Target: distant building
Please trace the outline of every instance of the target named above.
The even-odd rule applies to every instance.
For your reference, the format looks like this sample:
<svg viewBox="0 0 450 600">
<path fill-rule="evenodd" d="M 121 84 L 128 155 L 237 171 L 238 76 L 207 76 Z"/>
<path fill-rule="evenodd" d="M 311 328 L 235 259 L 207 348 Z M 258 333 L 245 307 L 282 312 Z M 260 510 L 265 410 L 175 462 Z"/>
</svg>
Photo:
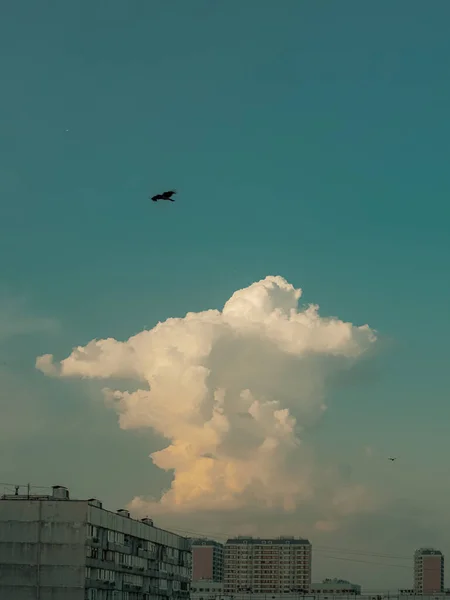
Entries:
<svg viewBox="0 0 450 600">
<path fill-rule="evenodd" d="M 224 585 L 223 582 L 219 582 L 207 580 L 200 580 L 191 583 L 190 592 L 190 600 L 233 600 L 233 596 L 224 596 L 223 589 Z"/>
<path fill-rule="evenodd" d="M 244 536 L 227 540 L 225 547 L 225 563 L 224 594 L 238 596 L 242 594 L 298 594 L 310 590 L 311 580 L 312 546 L 308 540 L 291 537 L 287 537 L 264 539 Z"/>
<path fill-rule="evenodd" d="M 210 581 L 219 582 L 223 582 L 224 576 L 224 546 L 215 540 L 203 539 L 192 540 L 191 550 L 192 548 L 192 581 L 197 581 L 205 579 Z"/>
<path fill-rule="evenodd" d="M 115 513 L 104 509 L 99 500 L 71 500 L 67 488 L 54 485 L 51 496 L 5 495 L 0 500 L 0 600 L 157 600 L 168 597 L 178 600 L 189 599 L 189 583 L 191 567 L 191 556 L 189 540 L 173 533 L 155 527 L 151 519 L 133 520 L 127 510 L 119 510 Z"/>
<path fill-rule="evenodd" d="M 330 595 L 361 595 L 361 585 L 353 584 L 348 581 L 340 579 L 324 579 L 322 583 L 314 583 L 310 585 L 311 594 Z"/>
<path fill-rule="evenodd" d="M 416 594 L 432 594 L 444 592 L 444 557 L 441 551 L 431 548 L 421 548 L 416 551 L 414 555 L 414 590 Z"/>
</svg>

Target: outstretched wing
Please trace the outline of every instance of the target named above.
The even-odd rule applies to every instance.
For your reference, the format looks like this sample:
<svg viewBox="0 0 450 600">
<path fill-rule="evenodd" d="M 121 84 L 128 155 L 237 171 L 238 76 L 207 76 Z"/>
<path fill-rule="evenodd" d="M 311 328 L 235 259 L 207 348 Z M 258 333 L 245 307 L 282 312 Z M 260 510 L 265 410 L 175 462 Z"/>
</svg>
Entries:
<svg viewBox="0 0 450 600">
<path fill-rule="evenodd" d="M 156 201 L 162 199 L 162 196 L 159 194 L 152 196 L 151 199 L 151 200 Z"/>
</svg>

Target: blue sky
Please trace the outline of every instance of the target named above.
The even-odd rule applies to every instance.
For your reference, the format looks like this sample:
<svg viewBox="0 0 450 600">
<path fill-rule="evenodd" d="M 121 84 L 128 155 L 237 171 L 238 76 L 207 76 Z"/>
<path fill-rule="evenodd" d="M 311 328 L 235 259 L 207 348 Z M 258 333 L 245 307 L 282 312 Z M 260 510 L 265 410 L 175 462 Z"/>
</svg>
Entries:
<svg viewBox="0 0 450 600">
<path fill-rule="evenodd" d="M 0 334 L 2 409 L 9 419 L 0 467 L 0 480 L 30 480 L 46 486 L 60 477 L 86 495 L 92 489 L 117 504 L 145 491 L 150 471 L 157 488 L 166 480 L 149 465 L 149 438 L 117 430 L 116 417 L 103 409 L 94 390 L 46 379 L 34 370 L 34 357 L 47 351 L 66 356 L 73 347 L 97 337 L 124 338 L 169 317 L 221 306 L 234 291 L 272 273 L 304 289 L 304 301 L 319 303 L 322 313 L 376 328 L 381 336 L 380 352 L 355 385 L 333 390 L 326 419 L 315 434 L 321 452 L 337 454 L 359 476 L 392 487 L 392 502 L 412 497 L 428 515 L 436 510 L 436 497 L 419 489 L 421 480 L 434 490 L 448 494 L 449 416 L 447 369 L 449 355 L 450 243 L 448 233 L 450 179 L 448 174 L 450 82 L 448 75 L 450 5 L 445 1 L 314 2 L 254 0 L 221 2 L 45 1 L 18 0 L 4 3 L 0 25 L 1 119 L 0 154 L 0 285 L 6 334 Z M 395 478 L 384 465 L 368 466 L 362 453 L 365 444 L 401 458 Z M 176 204 L 151 204 L 147 195 L 174 186 L 179 192 Z M 111 461 L 118 465 L 129 494 L 111 473 Z M 400 553 L 411 554 L 419 540 L 405 541 Z M 432 533 L 423 543 L 446 543 Z M 86 429 L 85 441 L 80 448 L 79 423 Z M 64 446 L 59 457 L 53 452 L 56 444 Z M 7 312 L 20 300 L 18 313 Z"/>
</svg>

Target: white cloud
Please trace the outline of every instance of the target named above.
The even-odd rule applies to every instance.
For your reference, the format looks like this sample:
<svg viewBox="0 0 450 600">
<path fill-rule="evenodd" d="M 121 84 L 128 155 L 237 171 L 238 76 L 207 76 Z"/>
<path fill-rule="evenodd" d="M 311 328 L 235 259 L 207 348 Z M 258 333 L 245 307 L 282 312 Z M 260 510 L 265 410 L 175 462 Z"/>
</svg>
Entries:
<svg viewBox="0 0 450 600">
<path fill-rule="evenodd" d="M 58 376 L 59 372 L 57 368 L 53 362 L 53 357 L 50 353 L 45 355 L 39 356 L 36 360 L 36 365 L 35 363 L 36 368 L 46 375 L 49 376 Z"/>
<path fill-rule="evenodd" d="M 104 390 L 106 404 L 117 411 L 122 429 L 150 428 L 168 440 L 167 447 L 151 455 L 155 466 L 174 473 L 172 485 L 159 499 L 135 498 L 130 505 L 137 514 L 168 515 L 227 513 L 276 514 L 295 515 L 299 508 L 305 515 L 309 511 L 320 531 L 336 529 L 338 520 L 368 507 L 370 497 L 362 486 L 343 482 L 336 469 L 320 468 L 315 461 L 312 450 L 302 438 L 303 431 L 318 420 L 325 409 L 324 399 L 328 377 L 340 369 L 347 369 L 376 341 L 376 334 L 366 325 L 358 327 L 335 318 L 322 318 L 315 304 L 299 310 L 298 303 L 302 293 L 280 276 L 266 278 L 234 293 L 221 311 L 211 310 L 165 321 L 122 342 L 113 339 L 93 340 L 84 347 L 78 347 L 56 366 L 51 355 L 40 356 L 35 366 L 48 375 L 89 378 L 132 378 L 141 383 L 138 391 Z"/>
</svg>

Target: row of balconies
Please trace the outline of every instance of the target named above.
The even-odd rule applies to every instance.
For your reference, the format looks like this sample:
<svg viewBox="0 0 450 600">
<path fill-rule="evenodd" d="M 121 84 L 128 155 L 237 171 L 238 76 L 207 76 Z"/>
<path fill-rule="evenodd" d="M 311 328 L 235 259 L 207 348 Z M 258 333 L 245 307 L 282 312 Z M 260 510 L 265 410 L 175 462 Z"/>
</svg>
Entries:
<svg viewBox="0 0 450 600">
<path fill-rule="evenodd" d="M 239 584 L 252 585 L 256 585 L 262 583 L 270 583 L 279 586 L 288 585 L 289 583 L 293 583 L 301 585 L 310 585 L 309 578 L 305 578 L 301 579 L 297 578 L 286 578 L 282 580 L 276 578 L 266 577 L 255 579 L 237 579 L 232 581 L 226 582 L 224 586 L 225 588 L 231 586 Z"/>
<path fill-rule="evenodd" d="M 298 567 L 286 568 L 282 568 L 265 565 L 259 568 L 246 567 L 232 566 L 225 569 L 225 574 L 245 572 L 251 572 L 258 573 L 268 571 L 268 572 L 283 573 L 299 573 L 312 571 L 309 565 Z"/>
<path fill-rule="evenodd" d="M 107 541 L 103 546 L 101 541 L 97 536 L 88 540 L 93 547 L 101 548 L 105 547 L 105 549 L 126 554 L 132 554 L 133 546 L 125 540 L 125 544 L 118 544 L 114 542 Z M 162 547 L 162 561 L 172 565 L 189 567 L 189 561 L 183 554 L 180 550 L 180 556 L 176 558 L 165 555 L 164 551 L 164 547 Z M 146 550 L 141 547 L 137 547 L 137 556 L 151 560 L 156 560 L 159 554 L 157 550 Z"/>
<path fill-rule="evenodd" d="M 237 565 L 227 565 L 224 571 L 226 573 L 230 573 L 244 571 L 256 572 L 260 572 L 264 570 L 268 570 L 276 572 L 284 572 L 282 571 L 297 572 L 307 571 L 311 570 L 311 565 L 294 565 L 290 566 L 267 565 L 257 566 L 247 565 L 243 566 Z"/>
<path fill-rule="evenodd" d="M 312 548 L 299 548 L 287 550 L 269 547 L 265 548 L 257 549 L 253 550 L 243 549 L 238 550 L 232 549 L 224 551 L 226 556 L 231 555 L 251 555 L 274 554 L 278 555 L 282 554 L 289 555 L 296 554 L 302 554 L 311 553 Z"/>
<path fill-rule="evenodd" d="M 282 549 L 270 548 L 271 547 L 253 551 L 243 550 L 238 551 L 236 550 L 229 550 L 225 552 L 225 556 L 250 556 L 273 555 L 300 555 L 309 554 L 312 552 L 312 548 L 302 549 L 297 549 L 289 551 L 283 551 Z"/>
<path fill-rule="evenodd" d="M 115 581 L 107 581 L 99 579 L 90 579 L 86 580 L 85 587 L 88 588 L 92 588 L 110 590 L 135 591 L 148 592 L 152 594 L 167 596 L 172 596 L 176 594 L 184 595 L 189 594 L 189 590 L 184 590 L 180 589 L 176 590 L 172 590 L 171 587 L 164 589 L 154 584 L 150 583 L 150 585 L 140 584 L 136 584 L 128 582 L 123 582 L 120 588 Z"/>
<path fill-rule="evenodd" d="M 306 557 L 287 559 L 283 557 L 277 558 L 273 558 L 265 557 L 261 559 L 256 560 L 251 558 L 247 559 L 240 558 L 242 559 L 234 558 L 225 560 L 223 564 L 251 563 L 254 564 L 265 564 L 263 563 L 272 564 L 303 564 L 308 563 L 313 559 L 310 557 Z"/>
<path fill-rule="evenodd" d="M 106 561 L 87 557 L 86 562 L 87 566 L 112 570 L 124 573 L 132 573 L 143 576 L 161 578 L 162 573 L 165 579 L 185 582 L 189 582 L 189 577 L 173 573 L 163 572 L 157 569 L 151 569 L 140 567 L 133 567 L 129 565 L 119 563 L 119 565 L 113 561 Z"/>
<path fill-rule="evenodd" d="M 236 580 L 249 581 L 258 581 L 267 579 L 273 581 L 279 581 L 294 580 L 301 581 L 310 579 L 310 577 L 305 575 L 301 576 L 291 575 L 280 576 L 275 574 L 267 573 L 263 573 L 258 575 L 242 576 L 236 575 L 236 577 L 226 579 L 225 582 L 232 582 Z"/>
<path fill-rule="evenodd" d="M 261 560 L 276 560 L 274 561 L 283 560 L 293 561 L 298 560 L 309 560 L 312 556 L 312 554 L 298 554 L 294 555 L 274 554 L 264 554 L 260 555 L 250 555 L 242 556 L 238 555 L 226 556 L 223 561 L 238 560 L 244 560 L 253 561 L 257 562 Z"/>
<path fill-rule="evenodd" d="M 125 573 L 129 572 L 140 575 L 145 574 L 149 576 L 159 577 L 161 573 L 158 569 L 146 569 L 142 567 L 135 567 L 121 563 L 117 563 L 114 561 L 110 561 L 98 559 L 87 557 L 86 562 L 87 566 L 98 568 L 103 568 L 116 571 Z"/>
<path fill-rule="evenodd" d="M 290 570 L 268 569 L 261 569 L 257 570 L 251 569 L 238 569 L 232 570 L 230 569 L 225 571 L 225 579 L 233 578 L 237 576 L 243 576 L 252 575 L 259 576 L 264 573 L 281 576 L 285 575 L 300 576 L 304 575 L 308 575 L 311 571 L 310 569 Z"/>
<path fill-rule="evenodd" d="M 120 589 L 118 582 L 114 581 L 99 579 L 87 579 L 85 586 L 88 587 L 92 587 L 104 589 Z M 121 589 L 126 590 L 135 589 L 140 590 L 144 587 L 144 583 L 140 584 L 135 584 L 128 582 L 122 582 Z M 151 585 L 147 587 L 152 587 Z"/>
</svg>

